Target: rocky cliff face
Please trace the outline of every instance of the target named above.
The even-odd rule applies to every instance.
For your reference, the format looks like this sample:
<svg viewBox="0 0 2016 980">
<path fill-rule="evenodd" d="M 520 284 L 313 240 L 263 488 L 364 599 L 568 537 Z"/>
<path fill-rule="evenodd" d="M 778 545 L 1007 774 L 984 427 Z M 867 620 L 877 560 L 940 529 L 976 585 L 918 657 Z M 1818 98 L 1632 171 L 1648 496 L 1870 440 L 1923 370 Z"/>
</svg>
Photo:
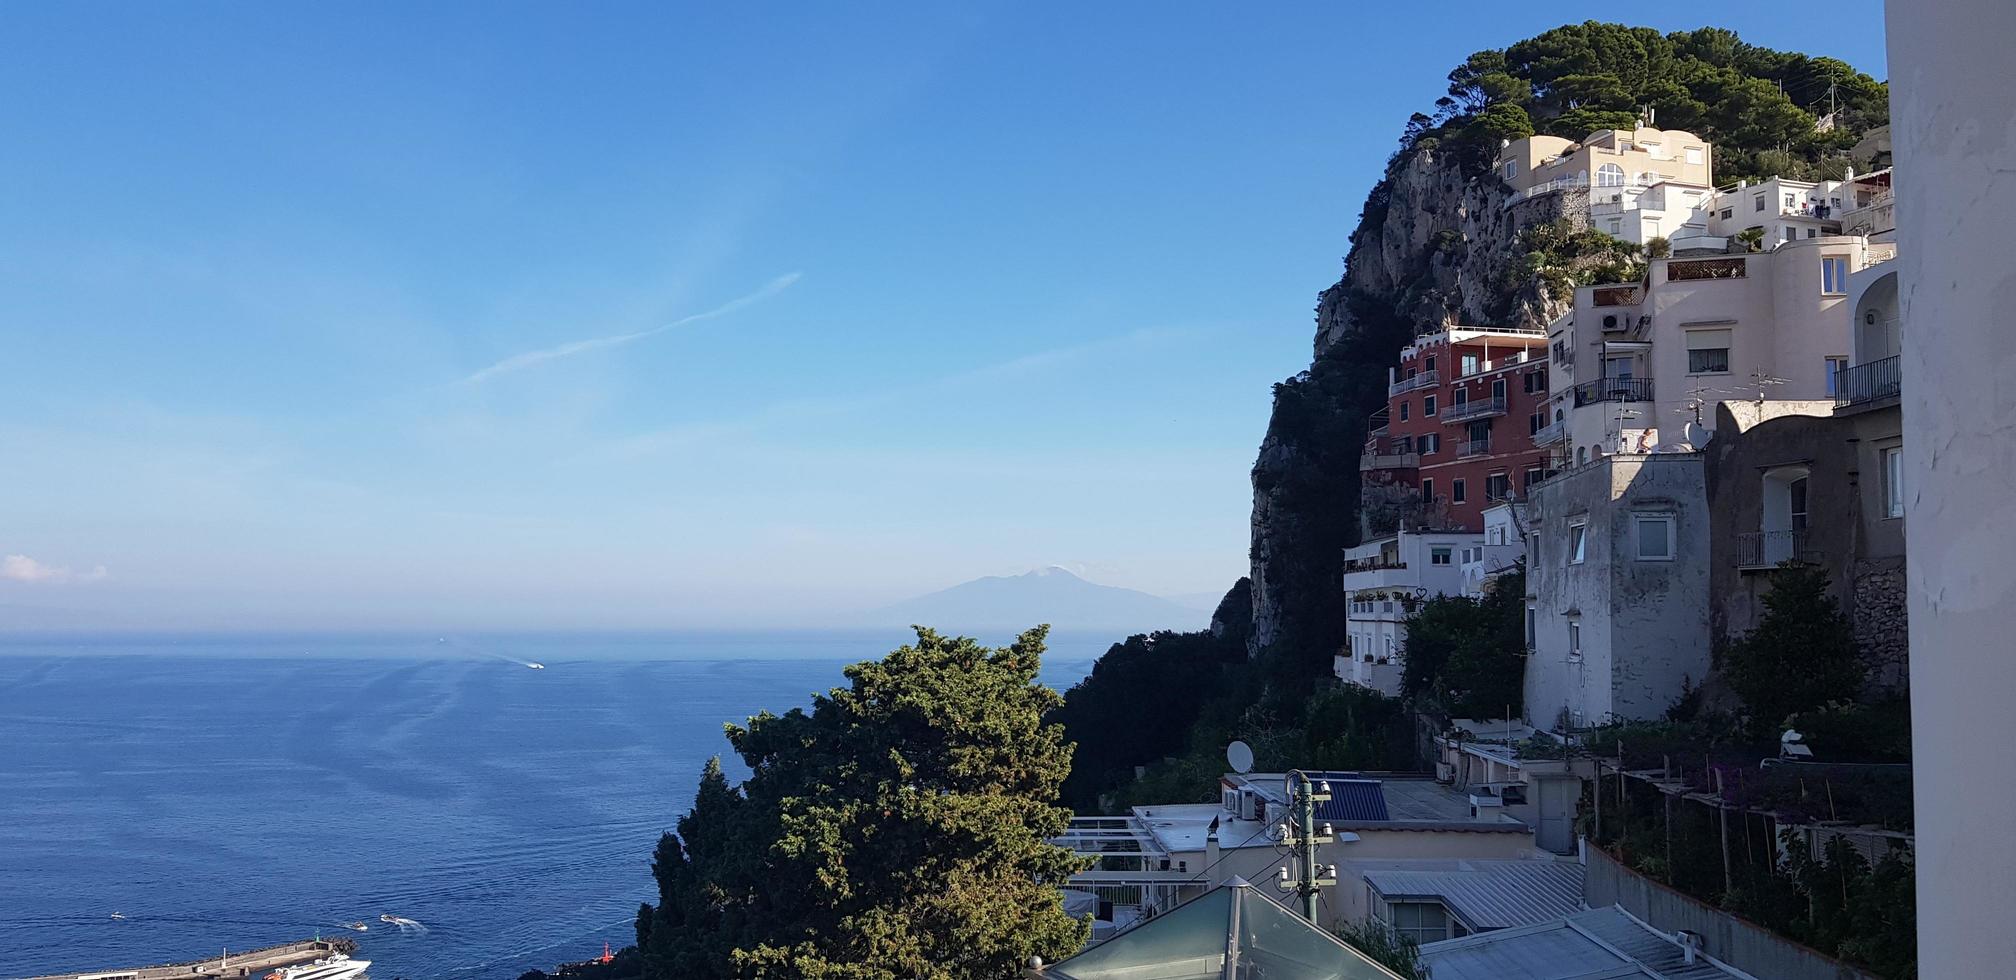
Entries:
<svg viewBox="0 0 2016 980">
<path fill-rule="evenodd" d="M 1411 337 L 1449 323 L 1542 328 L 1568 309 L 1568 298 L 1551 296 L 1538 277 L 1522 276 L 1521 228 L 1565 218 L 1586 229 L 1587 203 L 1549 194 L 1505 208 L 1508 187 L 1496 176 L 1425 145 L 1396 161 L 1369 196 L 1340 280 L 1319 294 L 1312 368 L 1276 388 L 1274 413 L 1253 470 L 1254 502 L 1250 558 L 1253 619 L 1250 654 L 1283 656 L 1322 673 L 1344 634 L 1340 583 L 1343 548 L 1356 541 L 1359 458 L 1367 417 L 1386 403 L 1386 371 Z"/>
</svg>

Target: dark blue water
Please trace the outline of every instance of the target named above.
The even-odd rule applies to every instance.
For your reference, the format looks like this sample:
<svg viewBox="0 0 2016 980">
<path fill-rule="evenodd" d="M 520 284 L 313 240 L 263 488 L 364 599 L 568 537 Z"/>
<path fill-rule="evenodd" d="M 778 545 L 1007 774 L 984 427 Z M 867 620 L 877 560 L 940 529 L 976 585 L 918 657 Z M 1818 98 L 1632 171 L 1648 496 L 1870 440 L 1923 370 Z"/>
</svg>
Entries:
<svg viewBox="0 0 2016 980">
<path fill-rule="evenodd" d="M 900 637 L 853 634 L 768 636 L 720 634 L 682 637 L 328 638 L 0 640 L 0 977 L 179 960 L 322 934 L 354 935 L 376 978 L 509 978 L 630 941 L 636 904 L 655 895 L 648 860 L 658 835 L 683 813 L 704 760 L 729 753 L 721 726 L 764 709 L 782 712 L 843 681 L 841 666 L 890 648 Z M 1044 680 L 1063 688 L 1082 676 L 1100 640 L 1056 644 Z M 389 912 L 425 927 L 403 931 L 378 919 Z M 369 932 L 345 933 L 338 924 L 361 920 Z"/>
</svg>

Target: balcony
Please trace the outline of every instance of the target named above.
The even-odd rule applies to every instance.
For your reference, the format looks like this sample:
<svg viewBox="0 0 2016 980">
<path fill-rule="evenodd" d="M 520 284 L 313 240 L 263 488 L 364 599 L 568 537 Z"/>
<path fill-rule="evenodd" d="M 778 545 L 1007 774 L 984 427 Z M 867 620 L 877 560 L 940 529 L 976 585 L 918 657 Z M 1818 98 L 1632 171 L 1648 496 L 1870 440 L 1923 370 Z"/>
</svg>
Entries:
<svg viewBox="0 0 2016 980">
<path fill-rule="evenodd" d="M 1835 399 L 1837 408 L 1860 405 L 1899 397 L 1901 387 L 1900 356 L 1893 356 L 1843 369 L 1836 377 Z"/>
<path fill-rule="evenodd" d="M 1417 469 L 1420 465 L 1420 457 L 1418 453 L 1410 452 L 1367 452 L 1361 456 L 1360 472 L 1403 469 Z"/>
<path fill-rule="evenodd" d="M 1439 382 L 1439 372 L 1435 370 L 1428 370 L 1418 373 L 1412 377 L 1393 382 L 1389 386 L 1389 396 L 1395 396 L 1422 388 L 1436 386 Z"/>
<path fill-rule="evenodd" d="M 1818 553 L 1809 548 L 1806 529 L 1749 532 L 1739 533 L 1737 544 L 1737 567 L 1742 570 L 1762 570 L 1774 568 L 1788 560 L 1817 561 Z"/>
<path fill-rule="evenodd" d="M 1613 402 L 1650 402 L 1653 398 L 1653 388 L 1651 379 L 1620 379 L 1601 379 L 1576 385 L 1572 389 L 1574 406 L 1578 408 L 1593 404 Z"/>
<path fill-rule="evenodd" d="M 1534 446 L 1538 447 L 1551 445 L 1563 441 L 1566 437 L 1566 426 L 1565 421 L 1552 423 L 1539 429 L 1533 434 L 1532 441 Z"/>
<path fill-rule="evenodd" d="M 1488 437 L 1483 439 L 1468 440 L 1457 443 L 1457 459 L 1487 455 L 1491 453 L 1491 441 Z"/>
<path fill-rule="evenodd" d="M 1502 396 L 1476 399 L 1461 403 L 1454 403 L 1441 410 L 1440 421 L 1444 424 L 1453 424 L 1483 418 L 1501 416 L 1506 413 L 1506 398 Z"/>
</svg>

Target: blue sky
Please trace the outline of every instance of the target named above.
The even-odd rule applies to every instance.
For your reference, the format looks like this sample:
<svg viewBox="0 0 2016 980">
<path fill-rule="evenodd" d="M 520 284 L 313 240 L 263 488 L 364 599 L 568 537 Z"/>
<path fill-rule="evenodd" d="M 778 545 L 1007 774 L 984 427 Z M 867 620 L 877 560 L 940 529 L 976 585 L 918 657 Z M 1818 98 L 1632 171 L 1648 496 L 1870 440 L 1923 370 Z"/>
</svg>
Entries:
<svg viewBox="0 0 2016 980">
<path fill-rule="evenodd" d="M 1568 21 L 1622 15 L 1616 4 L 773 4 L 191 5 L 72 3 L 0 9 L 0 310 L 0 460 L 0 614 L 20 628 L 671 627 L 805 624 L 975 577 L 1061 563 L 1100 581 L 1166 594 L 1222 590 L 1245 568 L 1250 467 L 1275 381 L 1307 366 L 1314 294 L 1337 276 L 1358 209 L 1409 112 L 1430 106 L 1457 60 Z M 1752 42 L 1836 56 L 1883 77 L 1880 3 L 1858 0 L 1828 9 L 1704 1 L 1639 21 L 1663 29 L 1728 25 Z"/>
</svg>

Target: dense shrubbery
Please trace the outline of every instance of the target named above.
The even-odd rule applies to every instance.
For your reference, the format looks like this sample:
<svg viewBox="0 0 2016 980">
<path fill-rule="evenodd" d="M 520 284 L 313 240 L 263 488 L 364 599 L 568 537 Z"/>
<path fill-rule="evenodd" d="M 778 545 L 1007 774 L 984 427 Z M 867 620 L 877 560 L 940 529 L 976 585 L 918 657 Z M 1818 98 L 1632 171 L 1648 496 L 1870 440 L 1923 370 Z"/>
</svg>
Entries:
<svg viewBox="0 0 2016 980">
<path fill-rule="evenodd" d="M 1416 114 L 1402 136 L 1402 155 L 1423 144 L 1438 145 L 1481 172 L 1501 141 L 1540 133 L 1579 141 L 1597 129 L 1633 127 L 1644 107 L 1654 110 L 1658 127 L 1690 130 L 1715 142 L 1717 179 L 1759 178 L 1779 174 L 1805 179 L 1839 175 L 1845 150 L 1867 129 L 1888 122 L 1888 86 L 1840 61 L 1748 45 L 1732 32 L 1716 28 L 1670 33 L 1592 21 L 1560 27 L 1502 50 L 1479 51 L 1450 73 L 1448 95 L 1438 101 L 1435 114 Z M 1831 106 L 1834 110 L 1831 128 L 1819 125 Z"/>
<path fill-rule="evenodd" d="M 1524 648 L 1524 569 L 1500 576 L 1483 597 L 1444 596 L 1427 599 L 1408 617 L 1403 692 L 1411 698 L 1430 700 L 1452 716 L 1475 718 L 1520 717 L 1523 705 Z"/>
</svg>

